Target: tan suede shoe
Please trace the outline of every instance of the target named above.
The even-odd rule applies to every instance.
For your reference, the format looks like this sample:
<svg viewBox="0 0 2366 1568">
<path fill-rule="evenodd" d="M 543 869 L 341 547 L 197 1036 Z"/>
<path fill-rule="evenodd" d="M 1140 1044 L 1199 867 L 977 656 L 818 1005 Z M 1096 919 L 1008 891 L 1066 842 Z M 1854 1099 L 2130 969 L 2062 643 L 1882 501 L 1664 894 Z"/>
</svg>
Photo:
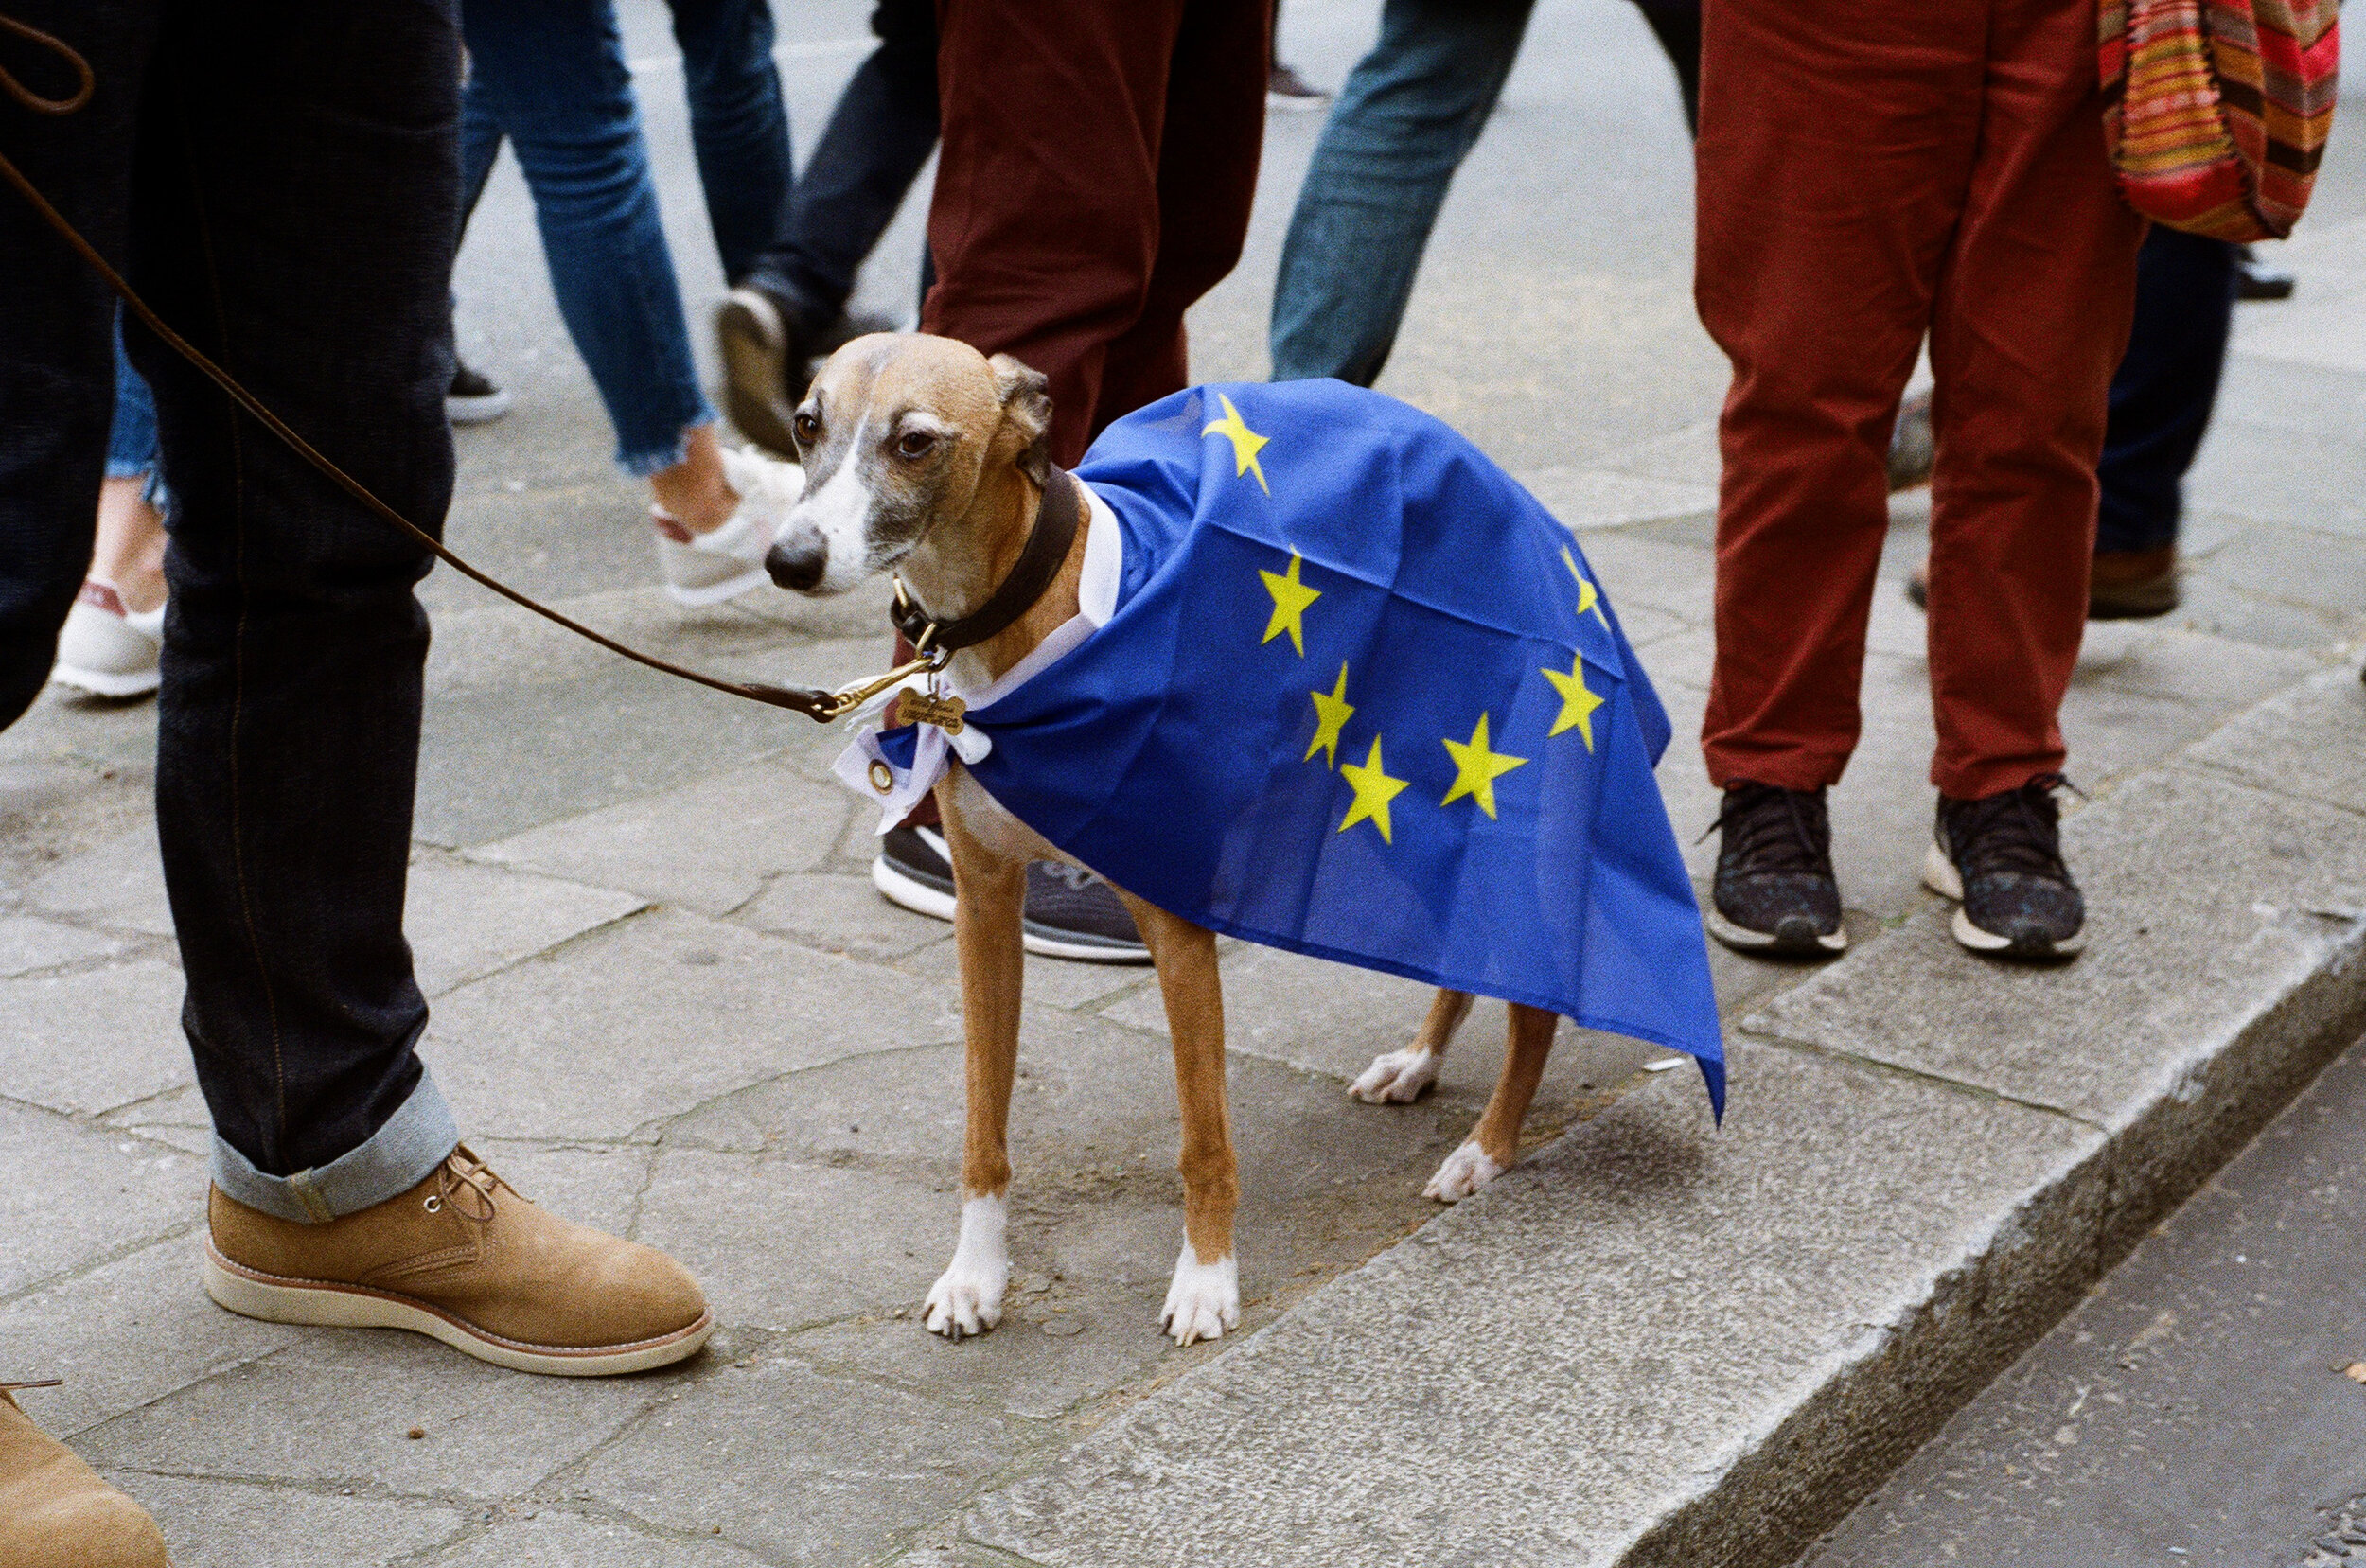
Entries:
<svg viewBox="0 0 2366 1568">
<path fill-rule="evenodd" d="M 14 1402 L 10 1389 L 40 1384 L 0 1384 L 0 1562 L 14 1568 L 167 1568 L 166 1545 L 153 1520 L 138 1504 L 110 1485 L 57 1440 L 41 1432 Z"/>
<path fill-rule="evenodd" d="M 513 1369 L 563 1376 L 614 1375 L 672 1364 L 697 1351 L 715 1327 L 697 1284 L 676 1261 L 656 1250 L 564 1221 L 526 1201 L 463 1146 L 425 1182 L 398 1197 L 324 1224 L 295 1224 L 246 1207 L 214 1189 L 209 1200 L 210 1237 L 203 1257 L 204 1288 L 218 1304 L 245 1315 L 284 1323 L 404 1329 L 430 1335 L 471 1356 Z"/>
</svg>

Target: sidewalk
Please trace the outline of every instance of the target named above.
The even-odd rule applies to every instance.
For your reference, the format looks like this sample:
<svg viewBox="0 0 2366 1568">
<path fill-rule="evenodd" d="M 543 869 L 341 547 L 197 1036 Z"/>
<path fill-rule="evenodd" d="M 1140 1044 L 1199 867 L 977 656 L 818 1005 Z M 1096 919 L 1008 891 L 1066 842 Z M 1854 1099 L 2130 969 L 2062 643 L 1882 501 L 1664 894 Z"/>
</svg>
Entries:
<svg viewBox="0 0 2366 1568">
<path fill-rule="evenodd" d="M 2318 1031 L 2357 1008 L 2357 920 L 2366 906 L 2366 704 L 2350 650 L 2366 632 L 2366 157 L 2339 136 L 2290 304 L 2246 308 L 2219 427 L 2198 472 L 2189 606 L 2168 621 L 2095 629 L 2066 709 L 2074 777 L 2095 800 L 2067 830 L 2097 913 L 2094 949 L 2063 971 L 1995 970 L 1954 951 L 1915 877 L 1931 807 L 1921 625 L 1897 589 L 1920 548 L 1923 502 L 1904 500 L 1874 619 L 1865 743 L 1832 808 L 1855 952 L 1823 971 L 1714 956 L 1736 1063 L 1733 1114 L 1714 1132 L 1693 1075 L 1642 1071 L 1661 1051 L 1565 1031 L 1531 1118 L 1534 1157 L 1483 1197 L 1443 1215 L 1419 1189 L 1479 1112 L 1501 1048 L 1501 1008 L 1482 1006 L 1432 1100 L 1386 1110 L 1350 1102 L 1344 1083 L 1411 1033 L 1426 996 L 1411 984 L 1236 945 L 1224 957 L 1242 1177 L 1242 1331 L 1176 1352 L 1154 1330 L 1180 1221 L 1171 1066 L 1149 973 L 1033 960 L 1014 1136 L 1014 1297 L 1001 1329 L 956 1348 L 911 1316 L 952 1242 L 962 1105 L 951 929 L 886 907 L 869 889 L 870 824 L 826 770 L 844 735 L 629 669 L 440 573 L 410 929 L 435 1013 L 425 1049 L 476 1148 L 536 1200 L 672 1250 L 706 1282 L 723 1326 L 709 1355 L 671 1372 L 597 1384 L 518 1378 L 405 1336 L 284 1330 L 217 1312 L 194 1278 L 204 1146 L 149 813 L 153 711 L 44 699 L 0 747 L 0 1376 L 68 1379 L 26 1406 L 159 1513 L 181 1565 L 943 1563 L 1734 1561 L 1829 1520 L 2128 1239 L 2299 1084 Z M 1457 420 L 1578 528 L 1678 727 L 1661 780 L 1686 839 L 1715 815 L 1693 749 L 1709 657 L 1707 522 L 1722 364 L 1689 316 L 1681 123 L 1642 25 L 1618 0 L 1546 0 L 1506 104 L 1448 209 L 1387 389 Z M 550 318 L 521 193 L 504 168 L 463 257 L 464 332 L 521 395 L 509 422 L 466 432 L 453 542 L 600 627 L 714 669 L 822 685 L 879 667 L 881 594 L 816 606 L 768 593 L 683 621 L 653 588 L 641 507 Z M 1194 321 L 1201 375 L 1256 377 L 1278 239 L 1318 116 L 1275 121 L 1250 256 Z M 687 286 L 703 240 L 676 89 L 661 62 L 641 76 Z M 1334 83 L 1370 32 L 1370 4 L 1291 2 L 1293 57 Z M 803 137 L 860 44 L 784 58 Z M 1580 185 L 1627 192 L 1639 217 L 1607 227 L 1575 205 Z M 816 23 L 858 40 L 862 7 L 830 5 Z M 662 40 L 662 9 L 633 4 L 628 34 Z"/>
</svg>

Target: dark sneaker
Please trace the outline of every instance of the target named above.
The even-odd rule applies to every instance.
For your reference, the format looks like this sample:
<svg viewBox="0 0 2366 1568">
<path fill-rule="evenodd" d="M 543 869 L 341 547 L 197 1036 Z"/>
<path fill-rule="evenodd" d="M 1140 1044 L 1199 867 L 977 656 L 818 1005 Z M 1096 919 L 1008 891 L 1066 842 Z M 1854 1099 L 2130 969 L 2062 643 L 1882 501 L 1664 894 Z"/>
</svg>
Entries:
<svg viewBox="0 0 2366 1568">
<path fill-rule="evenodd" d="M 1269 69 L 1267 103 L 1269 108 L 1289 111 L 1309 111 L 1320 108 L 1329 103 L 1333 95 L 1311 84 L 1295 68 L 1276 61 Z"/>
<path fill-rule="evenodd" d="M 1128 911 L 1109 885 L 1088 871 L 1050 862 L 1037 862 L 1030 866 L 1022 940 L 1027 951 L 1043 956 L 1103 962 L 1148 963 L 1150 956 Z M 914 912 L 949 922 L 955 914 L 955 883 L 942 834 L 934 827 L 897 827 L 884 836 L 873 868 L 873 884 L 888 900 Z"/>
<path fill-rule="evenodd" d="M 947 852 L 940 831 L 933 827 L 897 826 L 881 837 L 880 852 L 874 861 L 872 878 L 875 889 L 889 901 L 916 913 L 945 921 L 954 919 L 955 884 Z"/>
<path fill-rule="evenodd" d="M 2280 301 L 2290 297 L 2296 289 L 2296 278 L 2290 272 L 2270 266 L 2260 259 L 2251 245 L 2237 246 L 2236 268 L 2237 298 L 2244 301 Z"/>
<path fill-rule="evenodd" d="M 476 425 L 498 419 L 511 410 L 511 396 L 486 377 L 464 363 L 457 363 L 447 396 L 448 419 L 453 425 Z"/>
<path fill-rule="evenodd" d="M 2084 902 L 2059 852 L 2057 789 L 2067 784 L 2059 774 L 2046 774 L 2014 790 L 1976 800 L 1939 797 L 1933 844 L 1926 856 L 1923 880 L 1933 890 L 1960 903 L 1952 921 L 1952 934 L 1963 946 L 1979 953 L 2020 959 L 2070 957 L 2083 948 Z"/>
<path fill-rule="evenodd" d="M 1829 855 L 1829 831 L 1824 791 L 1796 791 L 1742 781 L 1728 786 L 1715 830 L 1722 832 L 1711 906 L 1704 913 L 1709 932 L 1731 949 L 1750 953 L 1817 957 L 1839 953 L 1846 947 L 1840 896 Z"/>
<path fill-rule="evenodd" d="M 1935 442 L 1930 393 L 1924 393 L 1906 398 L 1899 408 L 1887 457 L 1887 485 L 1892 493 L 1914 489 L 1932 482 L 1935 459 Z"/>
<path fill-rule="evenodd" d="M 1147 963 L 1151 956 L 1128 910 L 1107 883 L 1084 868 L 1051 862 L 1036 862 L 1030 865 L 1024 925 L 1026 950 L 1040 955 L 1096 962 Z"/>
<path fill-rule="evenodd" d="M 733 289 L 716 310 L 715 327 L 725 378 L 722 396 L 728 415 L 743 436 L 781 456 L 793 458 L 797 452 L 790 427 L 795 404 L 805 389 L 803 383 L 792 389 L 788 382 L 807 358 L 796 342 L 790 303 L 765 288 L 748 286 Z"/>
</svg>

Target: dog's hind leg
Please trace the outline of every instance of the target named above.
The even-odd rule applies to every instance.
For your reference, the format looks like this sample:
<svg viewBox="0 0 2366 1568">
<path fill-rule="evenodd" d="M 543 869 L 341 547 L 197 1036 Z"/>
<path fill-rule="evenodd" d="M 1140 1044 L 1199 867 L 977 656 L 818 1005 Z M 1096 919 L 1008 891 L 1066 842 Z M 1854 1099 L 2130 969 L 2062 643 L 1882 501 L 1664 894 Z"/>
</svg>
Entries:
<svg viewBox="0 0 2366 1568">
<path fill-rule="evenodd" d="M 1216 1338 L 1238 1324 L 1240 1297 L 1232 1231 L 1238 1194 L 1237 1162 L 1229 1127 L 1220 976 L 1212 933 L 1128 895 L 1124 899 L 1153 955 L 1165 1006 L 1173 1047 L 1181 1124 L 1180 1170 L 1185 1189 L 1185 1240 L 1158 1321 L 1179 1346 Z"/>
<path fill-rule="evenodd" d="M 994 854 L 966 831 L 956 812 L 946 811 L 944 825 L 957 886 L 956 932 L 966 1050 L 966 1123 L 962 1165 L 961 1226 L 954 1257 L 924 1299 L 927 1329 L 953 1339 L 982 1332 L 998 1323 L 1009 1275 L 1006 1196 L 1011 1175 L 1007 1146 L 1009 1112 L 1017 1053 L 1023 965 L 1022 923 L 1027 864 Z"/>
<path fill-rule="evenodd" d="M 1515 1003 L 1509 1007 L 1509 1042 L 1501 1074 L 1489 1102 L 1470 1139 L 1450 1154 L 1424 1189 L 1424 1196 L 1454 1203 L 1481 1189 L 1517 1159 L 1521 1129 L 1552 1046 L 1559 1017 L 1552 1013 Z"/>
<path fill-rule="evenodd" d="M 1437 1082 L 1444 1055 L 1453 1037 L 1470 1011 L 1474 999 L 1468 992 L 1439 990 L 1411 1047 L 1378 1056 L 1347 1090 L 1351 1097 L 1369 1103 L 1410 1102 L 1426 1093 Z"/>
</svg>

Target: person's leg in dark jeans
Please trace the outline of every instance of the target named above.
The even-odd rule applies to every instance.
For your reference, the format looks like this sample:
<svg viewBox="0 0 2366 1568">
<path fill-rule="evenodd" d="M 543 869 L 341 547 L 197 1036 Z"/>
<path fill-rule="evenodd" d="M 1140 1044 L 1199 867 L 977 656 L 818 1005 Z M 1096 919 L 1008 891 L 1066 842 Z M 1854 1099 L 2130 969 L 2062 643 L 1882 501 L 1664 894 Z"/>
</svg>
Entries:
<svg viewBox="0 0 2366 1568">
<path fill-rule="evenodd" d="M 859 270 L 898 210 L 939 139 L 934 0 L 880 0 L 872 21 L 881 42 L 851 77 L 793 193 L 786 235 L 751 263 L 716 316 L 716 330 L 726 371 L 726 407 L 743 433 L 783 454 L 794 449 L 786 427 L 790 412 L 809 381 L 814 361 L 855 331 L 845 313 Z"/>
<path fill-rule="evenodd" d="M 774 23 L 768 0 L 670 0 L 675 38 L 682 51 L 692 135 L 703 193 L 725 279 L 735 285 L 786 233 L 794 182 L 789 124 L 773 58 Z"/>
<path fill-rule="evenodd" d="M 453 1118 L 414 1050 L 427 1015 L 401 929 L 428 627 L 414 590 L 430 557 L 252 422 L 143 328 L 126 345 L 155 394 L 165 481 L 173 494 L 157 762 L 158 837 L 187 988 L 183 1018 L 216 1133 L 205 1285 L 226 1307 L 289 1322 L 348 1323 L 350 1296 L 400 1306 L 403 1327 L 454 1329 L 486 1359 L 527 1365 L 501 1345 L 560 1348 L 571 1370 L 635 1370 L 652 1338 L 690 1354 L 711 1327 L 694 1282 L 668 1260 L 535 1210 L 459 1150 Z M 167 0 L 142 9 L 45 0 L 27 20 L 90 46 L 102 79 L 129 94 L 25 138 L 0 115 L 0 133 L 165 317 L 360 481 L 427 530 L 440 528 L 453 480 L 443 402 L 452 367 L 447 291 L 457 220 L 457 31 L 449 0 L 397 0 L 349 12 L 268 0 Z M 86 552 L 111 375 L 107 300 L 61 243 L 12 201 L 0 203 L 0 265 L 13 284 L 0 316 L 0 409 L 60 408 L 0 426 L 0 537 L 3 605 L 26 606 L 44 528 Z M 21 615 L 7 627 L 11 691 L 24 685 L 18 660 L 56 628 Z"/>
<path fill-rule="evenodd" d="M 2225 361 L 2237 286 L 2238 246 L 2155 225 L 2139 253 L 2134 328 L 2111 387 L 2109 422 L 2098 471 L 2101 490 L 2090 616 L 2128 619 L 2167 613 L 2177 607 L 2177 545 L 2184 477 L 2209 425 Z"/>
<path fill-rule="evenodd" d="M 1276 282 L 1270 326 L 1274 380 L 1329 377 L 1370 386 L 1386 362 L 1435 220 L 1456 171 L 1483 129 L 1516 58 L 1534 0 L 1387 0 L 1377 43 L 1351 73 L 1326 122 L 1292 215 Z"/>
</svg>

